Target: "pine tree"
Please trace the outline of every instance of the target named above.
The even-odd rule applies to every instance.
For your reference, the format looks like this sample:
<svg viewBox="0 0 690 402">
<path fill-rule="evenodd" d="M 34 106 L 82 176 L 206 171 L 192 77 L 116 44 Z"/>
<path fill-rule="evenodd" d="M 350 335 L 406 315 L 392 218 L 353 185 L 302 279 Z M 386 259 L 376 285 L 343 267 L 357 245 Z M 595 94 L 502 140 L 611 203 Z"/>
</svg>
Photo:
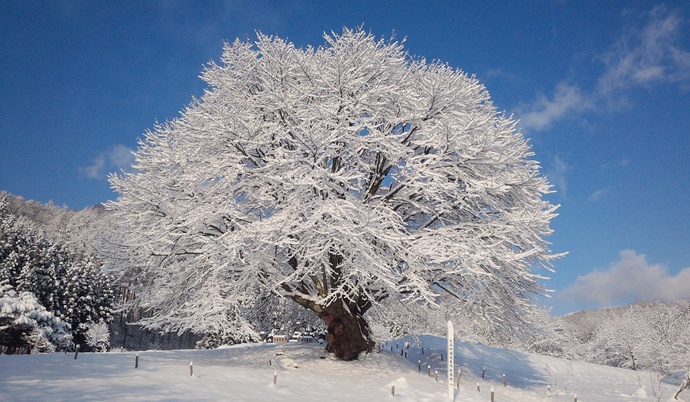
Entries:
<svg viewBox="0 0 690 402">
<path fill-rule="evenodd" d="M 49 352 L 57 350 L 65 350 L 71 346 L 71 337 L 69 333 L 69 325 L 58 318 L 44 308 L 31 292 L 16 292 L 12 286 L 0 280 L 0 353 L 12 354 L 17 353 L 28 353 Z"/>
<path fill-rule="evenodd" d="M 9 211 L 8 196 L 0 194 L 0 279 L 20 293 L 31 293 L 44 308 L 70 325 L 77 342 L 83 344 L 87 324 L 103 322 L 109 324 L 112 320 L 111 312 L 113 301 L 112 279 L 101 271 L 99 262 L 94 255 L 83 250 L 78 254 L 74 253 L 64 244 L 49 238 L 46 232 L 38 229 L 35 222 L 26 217 L 31 216 L 44 224 L 47 219 L 45 211 L 55 207 L 48 206 L 44 208 L 37 204 L 32 204 L 30 209 L 33 213 L 26 216 L 19 216 Z M 63 224 L 68 215 L 63 211 L 59 216 Z"/>
</svg>

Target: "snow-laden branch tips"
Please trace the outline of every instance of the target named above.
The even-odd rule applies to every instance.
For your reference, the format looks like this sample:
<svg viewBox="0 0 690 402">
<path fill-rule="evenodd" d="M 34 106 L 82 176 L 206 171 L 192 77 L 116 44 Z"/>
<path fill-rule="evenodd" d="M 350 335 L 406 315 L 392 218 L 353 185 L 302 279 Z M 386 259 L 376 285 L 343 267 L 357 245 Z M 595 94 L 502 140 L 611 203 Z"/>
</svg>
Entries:
<svg viewBox="0 0 690 402">
<path fill-rule="evenodd" d="M 280 38 L 259 34 L 255 44 L 238 41 L 225 45 L 220 64 L 211 63 L 201 75 L 209 85 L 204 95 L 190 104 L 178 118 L 149 131 L 136 152 L 136 170 L 109 179 L 121 197 L 107 206 L 117 214 L 115 239 L 119 252 L 109 260 L 110 268 L 119 268 L 137 289 L 139 305 L 154 312 L 147 324 L 181 330 L 218 331 L 235 336 L 251 336 L 265 310 L 255 307 L 272 298 L 289 298 L 318 315 L 328 326 L 328 347 L 341 359 L 350 360 L 373 347 L 373 334 L 365 318 L 383 317 L 402 301 L 437 306 L 447 291 L 458 309 L 480 311 L 499 322 L 530 306 L 531 296 L 542 291 L 531 268 L 539 265 L 549 270 L 554 257 L 545 240 L 555 208 L 541 198 L 550 188 L 513 120 L 496 111 L 485 88 L 474 78 L 445 64 L 410 57 L 399 42 L 379 40 L 359 29 L 326 36 L 323 47 L 301 49 Z"/>
</svg>

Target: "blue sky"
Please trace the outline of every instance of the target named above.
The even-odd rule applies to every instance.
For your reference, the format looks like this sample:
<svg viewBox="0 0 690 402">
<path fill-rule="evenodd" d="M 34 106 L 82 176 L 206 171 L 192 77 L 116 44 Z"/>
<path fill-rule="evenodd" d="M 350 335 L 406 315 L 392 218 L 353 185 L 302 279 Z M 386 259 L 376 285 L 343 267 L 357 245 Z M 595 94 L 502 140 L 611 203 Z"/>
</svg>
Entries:
<svg viewBox="0 0 690 402">
<path fill-rule="evenodd" d="M 558 262 L 547 286 L 558 291 L 545 303 L 559 313 L 644 300 L 690 300 L 690 3 L 684 2 L 569 0 L 389 2 L 377 1 L 206 1 L 0 1 L 0 189 L 30 199 L 79 209 L 115 198 L 105 177 L 108 172 L 126 169 L 145 130 L 174 117 L 195 96 L 200 96 L 205 85 L 198 77 L 206 62 L 219 59 L 224 41 L 255 39 L 255 30 L 289 39 L 299 46 L 323 44 L 322 33 L 360 25 L 378 36 L 404 38 L 410 54 L 441 60 L 476 76 L 486 85 L 497 108 L 516 117 L 556 191 L 548 200 L 561 206 L 551 239 L 554 251 L 570 253 Z"/>
</svg>

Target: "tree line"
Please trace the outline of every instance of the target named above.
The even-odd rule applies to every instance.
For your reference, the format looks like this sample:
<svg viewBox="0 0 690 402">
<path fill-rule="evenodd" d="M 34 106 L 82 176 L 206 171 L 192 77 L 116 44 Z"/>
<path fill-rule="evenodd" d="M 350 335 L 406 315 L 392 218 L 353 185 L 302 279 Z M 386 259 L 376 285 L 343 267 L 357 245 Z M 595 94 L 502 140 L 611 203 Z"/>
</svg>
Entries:
<svg viewBox="0 0 690 402">
<path fill-rule="evenodd" d="M 109 325 L 113 318 L 114 290 L 111 277 L 101 271 L 101 263 L 94 251 L 83 236 L 88 236 L 89 231 L 77 229 L 86 217 L 66 209 L 31 202 L 25 203 L 6 194 L 0 194 L 0 280 L 2 303 L 2 312 L 0 316 L 2 336 L 1 348 L 8 353 L 69 349 L 77 343 L 88 349 L 87 333 L 98 324 Z M 56 337 L 61 332 L 64 336 Z"/>
</svg>

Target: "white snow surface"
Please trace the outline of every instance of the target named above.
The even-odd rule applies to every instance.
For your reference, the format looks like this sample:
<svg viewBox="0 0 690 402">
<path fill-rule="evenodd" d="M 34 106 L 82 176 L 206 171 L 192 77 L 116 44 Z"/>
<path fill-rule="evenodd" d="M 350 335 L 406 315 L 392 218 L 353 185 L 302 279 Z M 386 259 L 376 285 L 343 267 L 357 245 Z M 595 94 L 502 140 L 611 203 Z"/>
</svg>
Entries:
<svg viewBox="0 0 690 402">
<path fill-rule="evenodd" d="M 0 355 L 0 401 L 135 400 L 160 401 L 218 400 L 235 401 L 443 401 L 447 399 L 445 338 L 424 335 L 393 340 L 385 344 L 383 352 L 369 354 L 363 361 L 339 362 L 325 352 L 320 344 L 246 344 L 212 350 L 192 350 L 92 353 L 80 353 L 75 361 L 74 354 Z M 678 386 L 659 382 L 656 373 L 639 372 L 465 343 L 456 343 L 456 367 L 461 370 L 460 388 L 455 390 L 455 401 L 489 402 L 492 387 L 495 393 L 495 401 L 573 401 L 576 394 L 578 402 L 599 401 L 669 401 Z M 134 367 L 137 353 L 139 357 L 139 368 Z M 431 365 L 431 377 L 427 376 L 427 365 Z M 504 388 L 503 379 L 505 372 L 508 385 Z M 391 385 L 395 385 L 395 396 L 391 395 Z M 439 380 L 435 380 L 435 370 L 439 372 Z M 277 373 L 277 382 L 273 384 L 273 375 Z M 410 342 L 410 349 L 405 349 L 405 342 Z M 418 360 L 423 368 L 418 373 Z M 194 365 L 190 378 L 190 363 Z"/>
</svg>

